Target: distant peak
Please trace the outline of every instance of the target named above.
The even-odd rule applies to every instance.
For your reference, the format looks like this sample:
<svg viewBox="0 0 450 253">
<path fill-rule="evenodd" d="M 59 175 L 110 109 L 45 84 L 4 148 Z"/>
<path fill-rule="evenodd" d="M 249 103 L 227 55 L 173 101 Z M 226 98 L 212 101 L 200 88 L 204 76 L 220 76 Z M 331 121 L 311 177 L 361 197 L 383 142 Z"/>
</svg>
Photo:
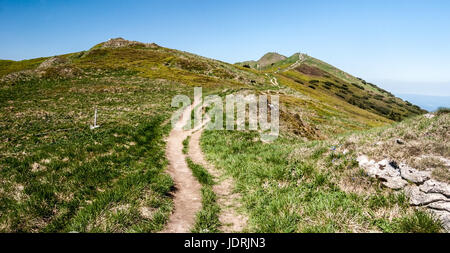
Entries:
<svg viewBox="0 0 450 253">
<path fill-rule="evenodd" d="M 286 59 L 287 57 L 276 52 L 269 52 L 267 53 L 260 58 L 260 60 L 262 59 L 275 58 L 279 59 L 283 60 L 281 59 Z"/>
<path fill-rule="evenodd" d="M 282 60 L 286 59 L 287 57 L 278 53 L 274 52 L 268 52 L 257 61 L 260 67 L 264 67 L 272 64 Z"/>
</svg>

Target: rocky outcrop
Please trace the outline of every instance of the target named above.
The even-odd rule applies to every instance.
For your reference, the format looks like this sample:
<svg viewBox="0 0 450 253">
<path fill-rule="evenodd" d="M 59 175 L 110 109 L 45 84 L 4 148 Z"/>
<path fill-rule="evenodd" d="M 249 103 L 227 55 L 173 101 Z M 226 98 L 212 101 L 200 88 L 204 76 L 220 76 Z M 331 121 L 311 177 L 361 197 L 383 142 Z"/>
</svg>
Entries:
<svg viewBox="0 0 450 253">
<path fill-rule="evenodd" d="M 408 195 L 410 202 L 410 204 L 416 206 L 422 206 L 430 204 L 439 201 L 446 201 L 447 199 L 444 195 L 437 193 L 428 193 L 428 194 L 421 191 L 420 191 L 419 187 L 415 186 L 409 186 L 405 188 L 405 193 L 407 197 Z"/>
<path fill-rule="evenodd" d="M 407 180 L 416 184 L 420 184 L 430 179 L 431 173 L 432 172 L 426 171 L 419 171 L 415 169 L 410 167 L 407 165 L 403 163 L 399 165 L 401 177 Z"/>
<path fill-rule="evenodd" d="M 367 156 L 363 155 L 357 158 L 359 164 L 369 176 L 380 180 L 384 186 L 396 190 L 404 190 L 406 195 L 409 199 L 410 206 L 421 206 L 425 207 L 439 219 L 447 232 L 450 232 L 450 185 L 445 183 L 430 179 L 431 175 L 431 171 L 420 171 L 410 167 L 402 162 L 399 166 L 396 161 L 393 161 L 386 159 L 377 162 L 370 160 Z"/>
<path fill-rule="evenodd" d="M 0 79 L 0 83 L 4 82 L 7 83 L 12 83 L 20 81 L 27 81 L 31 80 L 37 76 L 34 70 L 24 70 L 22 71 L 14 72 L 6 75 L 1 78 Z"/>
<path fill-rule="evenodd" d="M 65 58 L 59 57 L 51 57 L 40 64 L 37 68 L 37 70 L 46 70 L 52 67 L 59 66 L 59 65 L 67 63 L 67 61 Z"/>
<path fill-rule="evenodd" d="M 444 201 L 437 201 L 439 202 L 434 202 L 428 205 L 429 208 L 436 210 L 450 212 L 450 202 Z"/>
<path fill-rule="evenodd" d="M 127 47 L 138 46 L 150 48 L 155 48 L 159 47 L 157 44 L 153 43 L 144 43 L 136 41 L 132 41 L 126 40 L 122 38 L 113 38 L 103 43 L 101 47 L 104 48 L 114 48 Z"/>
<path fill-rule="evenodd" d="M 420 186 L 420 190 L 426 193 L 439 193 L 444 195 L 449 198 L 450 198 L 450 185 L 445 183 L 434 180 L 429 180 Z"/>
<path fill-rule="evenodd" d="M 0 79 L 0 82 L 13 83 L 21 81 L 27 81 L 38 78 L 62 78 L 73 77 L 80 73 L 81 70 L 72 66 L 66 58 L 56 56 L 47 59 L 34 69 L 26 70 L 15 72 L 8 74 Z"/>
<path fill-rule="evenodd" d="M 382 184 L 389 188 L 398 190 L 404 188 L 409 183 L 402 178 L 399 168 L 397 168 L 395 164 L 386 159 L 383 160 L 377 163 L 373 160 L 369 160 L 367 156 L 361 156 L 357 159 L 361 167 L 365 168 L 368 175 L 372 177 L 380 179 L 382 182 Z"/>
<path fill-rule="evenodd" d="M 447 211 L 442 211 L 433 209 L 429 209 L 432 214 L 440 220 L 444 229 L 448 232 L 450 232 L 450 213 Z"/>
</svg>

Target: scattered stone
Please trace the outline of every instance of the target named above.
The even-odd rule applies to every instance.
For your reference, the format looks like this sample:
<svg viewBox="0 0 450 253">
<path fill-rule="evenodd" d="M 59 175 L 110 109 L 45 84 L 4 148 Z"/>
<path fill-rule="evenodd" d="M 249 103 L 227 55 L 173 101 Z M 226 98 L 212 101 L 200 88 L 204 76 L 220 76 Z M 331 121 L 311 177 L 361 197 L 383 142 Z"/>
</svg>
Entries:
<svg viewBox="0 0 450 253">
<path fill-rule="evenodd" d="M 424 182 L 429 179 L 430 179 L 431 173 L 428 171 L 419 171 L 415 169 L 410 167 L 407 165 L 402 163 L 399 167 L 400 167 L 400 169 L 401 177 L 407 180 L 416 184 L 420 184 Z"/>
<path fill-rule="evenodd" d="M 14 72 L 6 75 L 1 78 L 0 77 L 0 82 L 12 83 L 18 81 L 28 81 L 36 77 L 36 75 L 35 71 L 31 70 L 24 70 L 22 71 Z"/>
<path fill-rule="evenodd" d="M 396 142 L 397 144 L 402 145 L 404 144 L 404 141 L 400 139 L 397 139 Z"/>
<path fill-rule="evenodd" d="M 155 209 L 153 208 L 143 206 L 139 209 L 141 216 L 147 219 L 152 219 L 155 212 Z"/>
<path fill-rule="evenodd" d="M 437 193 L 429 193 L 427 194 L 421 191 L 417 186 L 413 185 L 411 186 L 405 187 L 405 192 L 406 196 L 408 196 L 410 200 L 410 204 L 416 206 L 421 206 L 430 204 L 434 202 L 442 201 L 446 201 L 447 199 L 444 195 Z"/>
<path fill-rule="evenodd" d="M 376 146 L 380 146 L 384 144 L 383 143 L 382 141 L 379 141 L 375 143 Z"/>
<path fill-rule="evenodd" d="M 37 172 L 42 171 L 46 169 L 46 167 L 36 162 L 32 164 L 31 167 L 31 171 L 33 172 Z"/>
<path fill-rule="evenodd" d="M 428 114 L 424 114 L 424 117 L 430 119 L 434 117 L 435 117 L 435 115 L 431 113 L 426 113 Z"/>
<path fill-rule="evenodd" d="M 43 159 L 42 158 L 41 163 L 48 164 L 52 161 L 51 160 L 47 158 L 48 159 Z"/>
<path fill-rule="evenodd" d="M 429 180 L 420 186 L 420 190 L 425 193 L 437 193 L 442 194 L 450 198 L 450 185 L 442 182 L 439 182 L 435 180 Z"/>
</svg>

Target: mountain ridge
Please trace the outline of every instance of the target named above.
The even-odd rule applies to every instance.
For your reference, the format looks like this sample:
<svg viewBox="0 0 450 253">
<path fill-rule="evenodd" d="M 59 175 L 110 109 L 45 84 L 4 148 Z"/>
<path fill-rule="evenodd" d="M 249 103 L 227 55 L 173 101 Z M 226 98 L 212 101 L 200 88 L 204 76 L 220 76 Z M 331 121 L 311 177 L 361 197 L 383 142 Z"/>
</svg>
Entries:
<svg viewBox="0 0 450 253">
<path fill-rule="evenodd" d="M 228 63 L 157 45 L 114 39 L 110 43 L 102 42 L 85 51 L 14 62 L 0 62 L 0 138 L 0 182 L 0 232 L 160 232 L 167 225 L 174 208 L 173 195 L 180 193 L 167 171 L 169 160 L 165 153 L 174 109 L 170 101 L 180 93 L 193 99 L 194 87 L 201 87 L 204 95 L 217 95 L 223 98 L 230 94 L 279 96 L 279 137 L 271 143 L 261 142 L 259 131 L 205 131 L 198 143 L 209 162 L 235 180 L 229 186 L 243 197 L 237 202 L 249 221 L 248 232 L 301 232 L 390 231 L 397 228 L 398 218 L 412 219 L 413 210 L 401 199 L 381 190 L 380 185 L 362 173 L 355 160 L 354 146 L 366 145 L 363 151 L 375 148 L 377 156 L 384 157 L 386 148 L 395 145 L 405 156 L 413 153 L 448 157 L 448 144 L 442 141 L 447 135 L 448 115 L 423 117 L 421 111 L 360 80 L 354 84 L 343 79 L 327 65 L 301 54 L 283 59 L 260 70 Z M 202 209 L 195 218 L 195 231 L 216 231 L 220 226 L 219 213 L 225 208 L 215 195 L 213 184 L 216 179 L 200 166 L 193 166 L 187 159 L 187 164 L 202 184 Z M 189 148 L 189 140 L 177 139 L 177 152 Z M 382 132 L 369 139 L 365 136 L 378 129 L 390 129 L 389 134 Z M 434 134 L 439 143 L 426 139 L 427 133 Z M 387 138 L 383 147 L 376 144 L 380 136 Z M 438 177 L 445 178 L 447 168 L 440 168 Z M 358 143 L 349 135 L 361 133 Z M 414 143 L 425 140 L 427 149 Z M 399 111 L 402 117 L 388 117 Z M 90 128 L 95 118 L 97 128 Z M 379 202 L 385 211 L 378 212 Z M 424 125 L 430 131 L 422 132 Z M 407 128 L 398 128 L 399 123 Z"/>
<path fill-rule="evenodd" d="M 257 61 L 248 61 L 252 64 L 240 63 L 230 64 L 190 53 L 162 47 L 154 43 L 145 43 L 134 41 L 129 41 L 122 38 L 116 38 L 100 43 L 85 51 L 50 57 L 44 57 L 20 61 L 0 61 L 0 79 L 7 82 L 55 77 L 62 78 L 73 78 L 78 75 L 82 76 L 96 68 L 111 71 L 121 69 L 134 72 L 138 75 L 150 78 L 162 78 L 179 81 L 186 83 L 202 85 L 220 80 L 222 86 L 233 86 L 263 84 L 268 82 L 266 75 L 272 75 L 287 87 L 308 96 L 315 96 L 325 103 L 332 97 L 391 120 L 398 120 L 426 112 L 420 108 L 402 100 L 375 85 L 353 76 L 327 63 L 302 53 L 296 53 L 289 57 L 273 52 L 266 53 Z M 59 59 L 45 67 L 40 66 L 49 61 L 54 61 Z"/>
</svg>

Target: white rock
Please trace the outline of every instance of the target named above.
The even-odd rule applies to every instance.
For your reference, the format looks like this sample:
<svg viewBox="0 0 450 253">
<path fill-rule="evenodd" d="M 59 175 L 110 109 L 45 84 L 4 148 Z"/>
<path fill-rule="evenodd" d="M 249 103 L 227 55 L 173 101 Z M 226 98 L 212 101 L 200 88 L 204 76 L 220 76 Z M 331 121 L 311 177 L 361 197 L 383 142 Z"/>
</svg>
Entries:
<svg viewBox="0 0 450 253">
<path fill-rule="evenodd" d="M 376 173 L 376 178 L 380 178 L 384 181 L 383 184 L 384 185 L 389 188 L 397 190 L 405 187 L 408 183 L 407 181 L 401 178 L 400 171 L 396 168 L 395 168 L 391 165 L 389 160 L 385 159 L 379 162 L 378 163 L 378 170 Z"/>
<path fill-rule="evenodd" d="M 440 220 L 443 227 L 447 232 L 450 232 L 450 213 L 446 211 L 443 211 L 430 209 L 431 212 Z"/>
<path fill-rule="evenodd" d="M 391 162 L 387 159 L 381 160 L 383 161 L 378 162 L 378 166 L 379 172 L 378 171 L 379 176 L 388 177 L 400 177 L 400 171 L 392 166 L 390 163 Z"/>
<path fill-rule="evenodd" d="M 450 202 L 446 201 L 437 201 L 439 202 L 434 202 L 429 204 L 427 207 L 433 209 L 437 210 L 450 212 Z"/>
<path fill-rule="evenodd" d="M 360 166 L 364 168 L 368 175 L 382 180 L 383 181 L 383 185 L 389 188 L 397 190 L 402 188 L 406 186 L 408 182 L 401 178 L 400 171 L 396 168 L 391 165 L 388 159 L 385 159 L 377 163 L 373 160 L 369 160 L 367 156 L 363 155 L 358 157 L 357 160 Z"/>
<path fill-rule="evenodd" d="M 401 189 L 408 185 L 408 182 L 404 180 L 400 177 L 389 177 L 386 182 L 383 182 L 383 186 L 384 185 L 389 188 L 396 190 L 397 190 Z"/>
<path fill-rule="evenodd" d="M 431 173 L 427 171 L 419 171 L 415 169 L 410 167 L 407 165 L 402 163 L 399 167 L 400 167 L 400 169 L 401 177 L 411 182 L 418 184 L 422 183 L 429 179 L 431 175 Z"/>
<path fill-rule="evenodd" d="M 428 114 L 424 114 L 424 117 L 430 119 L 434 117 L 435 115 L 431 113 L 426 113 Z"/>
<path fill-rule="evenodd" d="M 444 195 L 450 198 L 450 185 L 445 183 L 434 180 L 429 180 L 420 186 L 420 190 L 423 192 L 428 193 L 439 193 Z"/>
<path fill-rule="evenodd" d="M 437 193 L 425 193 L 420 190 L 417 186 L 414 185 L 412 186 L 405 187 L 405 195 L 409 197 L 411 206 L 412 205 L 417 206 L 427 205 L 434 202 L 442 201 L 446 201 L 447 199 L 444 195 Z"/>
<path fill-rule="evenodd" d="M 360 165 L 361 166 L 362 166 L 368 163 L 369 160 L 367 156 L 365 155 L 360 155 L 362 156 L 358 156 L 356 160 L 357 160 Z"/>
</svg>

